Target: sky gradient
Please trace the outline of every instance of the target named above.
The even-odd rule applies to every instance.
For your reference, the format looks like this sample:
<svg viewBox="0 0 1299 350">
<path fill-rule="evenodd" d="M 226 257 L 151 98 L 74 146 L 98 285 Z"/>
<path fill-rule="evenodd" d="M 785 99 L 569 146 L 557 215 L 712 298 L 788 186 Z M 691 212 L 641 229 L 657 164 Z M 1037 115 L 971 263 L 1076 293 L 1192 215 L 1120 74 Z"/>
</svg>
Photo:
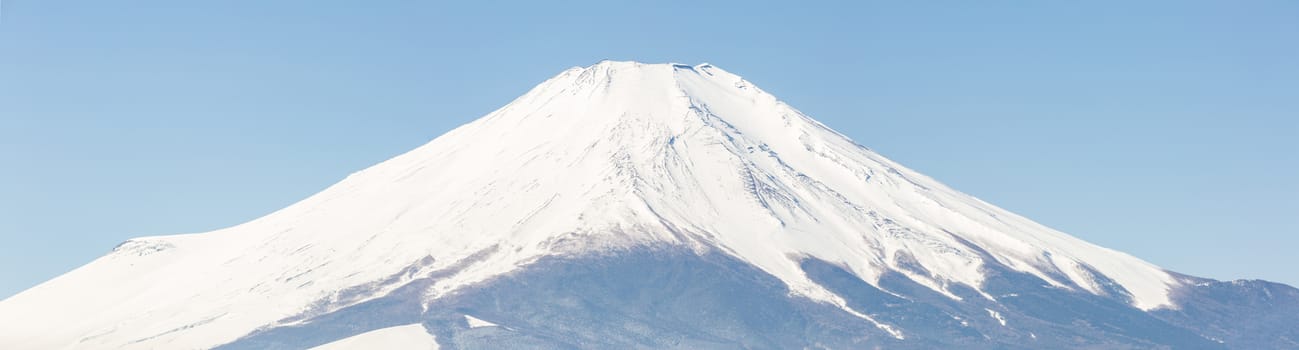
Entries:
<svg viewBox="0 0 1299 350">
<path fill-rule="evenodd" d="M 122 2 L 9 0 L 0 4 L 0 242 L 0 299 L 89 262 L 131 237 L 208 231 L 241 223 L 301 200 L 352 173 L 420 145 L 450 129 L 482 116 L 564 69 L 605 59 L 714 64 L 740 75 L 861 144 L 962 191 L 1097 244 L 1124 251 L 1174 271 L 1219 279 L 1259 278 L 1299 285 L 1299 155 L 1299 3 L 1291 1 L 973 2 L 707 3 L 660 1 L 621 4 L 580 1 L 560 3 L 412 2 L 360 3 L 337 1 Z"/>
</svg>

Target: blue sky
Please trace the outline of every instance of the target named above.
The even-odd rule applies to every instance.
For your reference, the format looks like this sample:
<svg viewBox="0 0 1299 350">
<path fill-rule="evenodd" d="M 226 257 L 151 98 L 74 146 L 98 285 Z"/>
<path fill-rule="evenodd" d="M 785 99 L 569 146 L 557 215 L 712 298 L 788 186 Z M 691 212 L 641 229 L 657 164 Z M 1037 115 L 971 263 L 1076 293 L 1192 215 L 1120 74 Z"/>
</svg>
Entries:
<svg viewBox="0 0 1299 350">
<path fill-rule="evenodd" d="M 563 69 L 604 59 L 714 64 L 741 75 L 862 144 L 963 191 L 1098 244 L 1125 251 L 1175 271 L 1220 279 L 1261 278 L 1299 285 L 1299 155 L 1299 3 L 1291 1 L 889 2 L 798 3 L 650 1 L 642 2 L 462 2 L 226 1 L 8 1 L 0 3 L 0 242 L 0 297 L 10 295 L 93 260 L 129 237 L 206 231 L 244 222 L 299 200 L 356 171 L 412 148 L 492 110 Z"/>
</svg>

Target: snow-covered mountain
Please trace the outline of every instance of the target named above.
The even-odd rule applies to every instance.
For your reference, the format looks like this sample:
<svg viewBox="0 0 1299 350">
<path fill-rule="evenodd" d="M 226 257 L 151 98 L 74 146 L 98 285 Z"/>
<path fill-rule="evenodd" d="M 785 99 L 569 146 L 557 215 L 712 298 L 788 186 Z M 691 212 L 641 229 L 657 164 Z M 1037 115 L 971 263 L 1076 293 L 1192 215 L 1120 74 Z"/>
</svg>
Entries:
<svg viewBox="0 0 1299 350">
<path fill-rule="evenodd" d="M 403 344 L 457 348 L 665 348 L 924 348 L 958 346 L 965 348 L 1299 348 L 1299 290 L 1261 281 L 1216 282 L 1170 272 L 1126 254 L 1090 244 L 959 192 L 885 158 L 793 109 L 740 77 L 711 65 L 648 64 L 609 61 L 564 71 L 500 109 L 409 152 L 359 172 L 310 198 L 251 222 L 213 232 L 131 239 L 96 261 L 0 302 L 0 349 L 133 349 L 369 347 Z"/>
</svg>

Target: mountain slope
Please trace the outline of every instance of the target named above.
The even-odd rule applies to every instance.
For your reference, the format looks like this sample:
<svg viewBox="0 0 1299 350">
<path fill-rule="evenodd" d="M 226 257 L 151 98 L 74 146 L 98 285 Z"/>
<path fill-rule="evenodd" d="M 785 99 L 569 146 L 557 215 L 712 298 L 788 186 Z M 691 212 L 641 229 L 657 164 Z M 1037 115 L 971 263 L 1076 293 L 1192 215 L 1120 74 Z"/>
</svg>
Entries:
<svg viewBox="0 0 1299 350">
<path fill-rule="evenodd" d="M 312 348 L 312 350 L 362 350 L 385 349 L 411 349 L 438 350 L 438 345 L 419 323 L 410 325 L 391 327 L 368 332 Z"/>
<path fill-rule="evenodd" d="M 764 347 L 887 345 L 1005 347 L 1011 340 L 1050 338 L 1050 345 L 1073 347 L 1213 347 L 1219 345 L 1193 325 L 1158 318 L 1160 310 L 1187 310 L 1174 299 L 1199 283 L 1119 252 L 1092 245 L 961 193 L 884 158 L 807 117 L 739 77 L 708 64 L 694 66 L 605 61 L 590 67 L 569 69 L 489 115 L 454 130 L 417 149 L 357 173 L 314 196 L 249 223 L 208 233 L 132 239 L 94 262 L 1 302 L 0 318 L 0 343 L 33 348 L 251 348 L 316 346 L 371 330 L 423 322 L 440 344 L 461 347 L 496 344 L 571 346 Z M 465 314 L 494 316 L 501 327 L 467 327 Z M 659 276 L 658 283 L 643 283 L 636 276 Z M 691 318 L 702 309 L 712 317 Z"/>
</svg>

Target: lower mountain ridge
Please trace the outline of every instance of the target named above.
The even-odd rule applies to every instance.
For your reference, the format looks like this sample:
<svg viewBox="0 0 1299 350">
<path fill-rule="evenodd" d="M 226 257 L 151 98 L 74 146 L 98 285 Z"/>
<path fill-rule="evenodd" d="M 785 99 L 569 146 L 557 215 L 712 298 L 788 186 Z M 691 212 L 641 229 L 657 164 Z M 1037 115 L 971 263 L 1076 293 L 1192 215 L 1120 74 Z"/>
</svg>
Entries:
<svg viewBox="0 0 1299 350">
<path fill-rule="evenodd" d="M 997 267 L 987 289 L 999 293 L 996 300 L 986 300 L 973 290 L 957 290 L 967 301 L 955 301 L 919 285 L 899 273 L 885 277 L 879 287 L 867 284 L 837 265 L 816 259 L 802 260 L 802 269 L 814 280 L 846 299 L 853 310 L 870 310 L 872 318 L 893 326 L 888 330 L 836 307 L 793 295 L 778 279 L 725 254 L 696 252 L 686 249 L 642 248 L 603 255 L 552 257 L 421 307 L 422 290 L 446 270 L 414 280 L 384 296 L 309 317 L 306 322 L 258 330 L 218 349 L 299 349 L 315 347 L 369 331 L 405 325 L 417 325 L 444 348 L 504 348 L 539 349 L 604 348 L 767 349 L 813 348 L 834 349 L 950 349 L 1290 349 L 1299 333 L 1293 322 L 1299 313 L 1299 289 L 1261 281 L 1222 282 L 1190 278 L 1197 283 L 1177 293 L 1182 309 L 1145 312 L 1126 305 L 1124 301 L 1054 288 L 1029 275 Z"/>
</svg>

